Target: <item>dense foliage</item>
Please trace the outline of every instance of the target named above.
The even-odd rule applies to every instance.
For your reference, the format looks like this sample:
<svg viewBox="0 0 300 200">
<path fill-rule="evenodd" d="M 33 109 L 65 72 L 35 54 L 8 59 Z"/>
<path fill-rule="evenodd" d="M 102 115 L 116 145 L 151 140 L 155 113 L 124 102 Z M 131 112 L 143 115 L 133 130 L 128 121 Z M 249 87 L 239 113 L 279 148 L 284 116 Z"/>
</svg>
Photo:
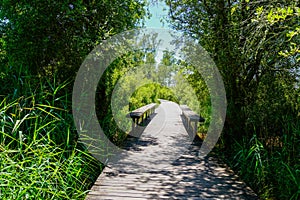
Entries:
<svg viewBox="0 0 300 200">
<path fill-rule="evenodd" d="M 84 1 L 78 0 L 70 2 L 66 1 L 57 1 L 49 2 L 42 0 L 27 1 L 23 0 L 19 1 L 9 1 L 5 0 L 0 2 L 0 28 L 4 42 L 3 48 L 6 52 L 7 60 L 7 65 L 15 67 L 21 66 L 28 68 L 31 73 L 50 75 L 57 71 L 63 78 L 73 76 L 78 69 L 87 54 L 102 40 L 110 36 L 135 27 L 140 20 L 145 16 L 146 12 L 144 8 L 146 2 L 133 0 L 111 1 L 107 0 L 97 1 Z"/>
<path fill-rule="evenodd" d="M 50 199 L 54 198 L 59 199 L 84 199 L 87 191 L 90 187 L 101 171 L 102 165 L 86 151 L 84 147 L 77 141 L 77 133 L 73 124 L 73 119 L 70 113 L 71 95 L 67 88 L 71 81 L 66 81 L 62 84 L 58 84 L 55 79 L 39 78 L 30 74 L 29 72 L 21 68 L 14 68 L 13 70 L 9 69 L 3 70 L 0 80 L 4 94 L 1 94 L 0 110 L 0 172 L 0 199 Z"/>
<path fill-rule="evenodd" d="M 131 99 L 130 97 L 130 101 L 129 110 L 133 110 L 148 104 L 152 103 L 156 103 L 160 104 L 159 99 L 169 100 L 170 101 L 177 102 L 177 100 L 174 93 L 168 88 L 157 83 L 149 83 L 139 88 L 133 93 Z"/>
</svg>

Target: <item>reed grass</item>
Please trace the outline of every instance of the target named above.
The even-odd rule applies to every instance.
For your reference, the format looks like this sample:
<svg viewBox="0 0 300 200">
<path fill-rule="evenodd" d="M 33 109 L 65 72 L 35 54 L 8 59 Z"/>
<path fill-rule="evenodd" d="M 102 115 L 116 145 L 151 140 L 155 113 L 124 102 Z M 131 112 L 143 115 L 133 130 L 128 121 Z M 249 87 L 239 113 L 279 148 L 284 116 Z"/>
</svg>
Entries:
<svg viewBox="0 0 300 200">
<path fill-rule="evenodd" d="M 73 121 L 71 113 L 71 94 L 69 90 L 70 80 L 61 82 L 54 77 L 50 79 L 42 77 L 31 76 L 24 68 L 21 67 L 17 68 L 8 68 L 2 69 L 2 75 L 0 79 L 1 90 L 0 91 L 0 167 L 1 171 L 0 176 L 0 199 L 84 199 L 86 194 L 93 183 L 100 173 L 102 168 L 101 164 L 85 150 L 84 146 L 78 141 L 78 136 Z"/>
<path fill-rule="evenodd" d="M 252 138 L 248 139 L 244 138 L 243 142 L 237 141 L 233 144 L 235 150 L 230 157 L 230 155 L 223 155 L 230 165 L 249 186 L 255 190 L 259 195 L 261 199 L 266 199 L 279 200 L 283 199 L 292 200 L 298 200 L 300 197 L 300 146 L 299 148 L 300 140 L 300 123 L 295 124 L 286 124 L 286 127 L 291 128 L 288 133 L 280 138 L 281 144 L 275 148 L 272 148 L 254 134 Z"/>
</svg>

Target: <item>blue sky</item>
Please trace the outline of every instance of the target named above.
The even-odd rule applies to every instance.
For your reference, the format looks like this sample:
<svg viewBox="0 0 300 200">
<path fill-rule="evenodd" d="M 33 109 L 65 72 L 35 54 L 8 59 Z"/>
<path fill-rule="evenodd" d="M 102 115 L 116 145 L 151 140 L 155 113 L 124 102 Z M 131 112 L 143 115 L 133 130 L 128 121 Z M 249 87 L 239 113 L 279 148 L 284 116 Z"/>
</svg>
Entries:
<svg viewBox="0 0 300 200">
<path fill-rule="evenodd" d="M 162 20 L 162 18 L 166 17 L 168 13 L 168 6 L 163 2 L 157 2 L 159 3 L 151 4 L 150 3 L 149 10 L 151 14 L 152 15 L 150 19 L 146 19 L 145 22 L 145 27 L 148 28 L 164 28 L 168 29 L 169 24 L 164 20 L 163 19 L 164 23 L 160 21 Z M 163 54 L 162 50 L 158 50 L 155 58 L 156 62 L 156 64 L 160 63 L 161 60 L 163 56 Z M 171 38 L 166 38 L 166 40 L 169 40 Z"/>
<path fill-rule="evenodd" d="M 168 13 L 168 12 L 166 9 L 165 11 L 163 10 L 164 8 L 167 9 L 167 7 L 164 2 L 158 2 L 160 3 L 152 4 L 150 5 L 149 10 L 152 15 L 153 16 L 149 19 L 146 19 L 145 22 L 145 26 L 149 28 L 168 28 L 168 26 L 165 22 L 165 25 L 162 25 L 164 24 L 160 22 L 161 18 L 165 17 Z"/>
</svg>

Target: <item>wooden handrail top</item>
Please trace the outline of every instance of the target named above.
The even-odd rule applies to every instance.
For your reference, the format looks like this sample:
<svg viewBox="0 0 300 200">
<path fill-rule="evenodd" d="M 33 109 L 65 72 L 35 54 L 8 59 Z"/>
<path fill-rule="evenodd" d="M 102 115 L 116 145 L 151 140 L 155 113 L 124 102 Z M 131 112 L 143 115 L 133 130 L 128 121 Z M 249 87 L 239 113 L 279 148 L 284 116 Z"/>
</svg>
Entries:
<svg viewBox="0 0 300 200">
<path fill-rule="evenodd" d="M 184 115 L 192 121 L 204 122 L 205 120 L 204 118 L 197 114 L 193 111 L 186 105 L 181 105 L 180 107 L 182 110 L 183 115 Z"/>
<path fill-rule="evenodd" d="M 191 111 L 191 109 L 186 105 L 180 105 L 180 108 L 184 111 Z"/>
<path fill-rule="evenodd" d="M 156 105 L 156 103 L 152 103 L 147 105 L 146 105 L 139 108 L 130 112 L 129 115 L 132 118 L 137 118 L 142 116 L 143 114 L 151 109 L 153 109 Z"/>
</svg>

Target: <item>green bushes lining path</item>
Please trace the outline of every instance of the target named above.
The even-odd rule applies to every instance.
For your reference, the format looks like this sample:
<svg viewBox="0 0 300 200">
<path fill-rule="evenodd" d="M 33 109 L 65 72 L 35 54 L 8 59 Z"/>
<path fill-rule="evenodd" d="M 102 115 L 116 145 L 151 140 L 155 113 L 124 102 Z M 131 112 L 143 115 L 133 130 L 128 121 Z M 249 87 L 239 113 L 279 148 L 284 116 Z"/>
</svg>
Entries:
<svg viewBox="0 0 300 200">
<path fill-rule="evenodd" d="M 130 99 L 130 103 L 129 110 L 133 110 L 148 104 L 153 103 L 161 103 L 157 100 L 159 99 L 163 99 L 179 103 L 171 89 L 168 88 L 157 83 L 150 83 L 152 84 L 147 84 L 137 89 L 133 94 Z"/>
</svg>

